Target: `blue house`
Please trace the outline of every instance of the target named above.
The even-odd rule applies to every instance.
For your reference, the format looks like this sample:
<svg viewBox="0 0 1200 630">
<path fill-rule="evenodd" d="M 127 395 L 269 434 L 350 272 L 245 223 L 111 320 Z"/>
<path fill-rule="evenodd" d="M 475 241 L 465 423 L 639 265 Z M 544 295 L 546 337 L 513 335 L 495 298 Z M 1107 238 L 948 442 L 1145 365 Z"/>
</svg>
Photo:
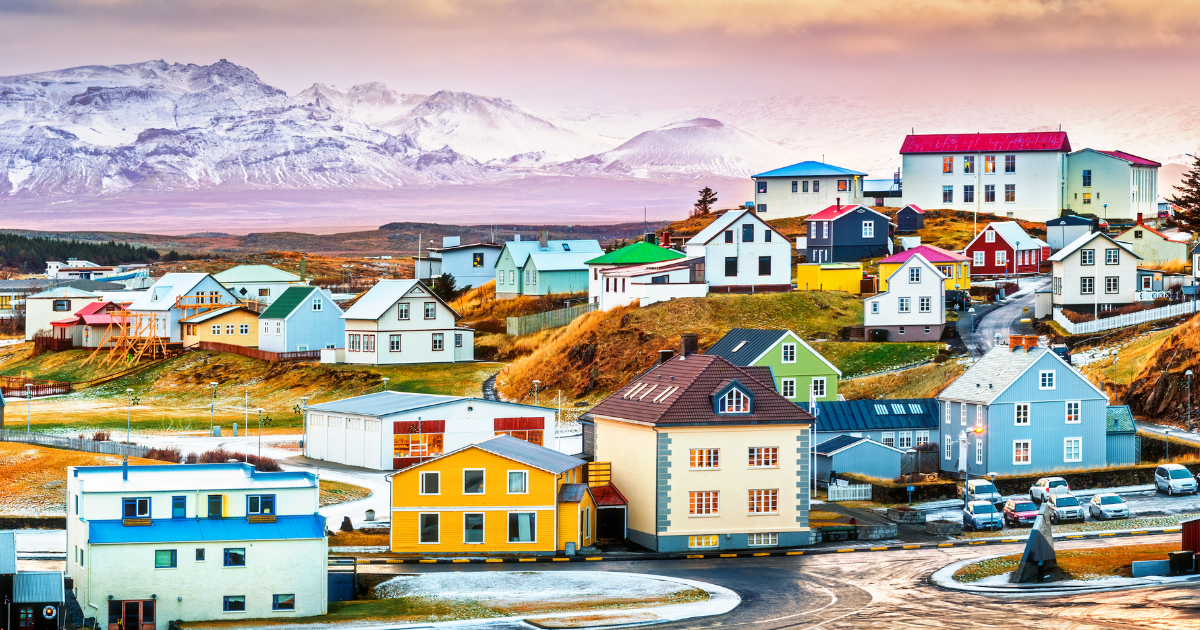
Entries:
<svg viewBox="0 0 1200 630">
<path fill-rule="evenodd" d="M 808 262 L 856 262 L 868 258 L 889 256 L 893 253 L 893 239 L 895 224 L 891 223 L 888 217 L 864 205 L 833 205 L 806 218 L 807 238 L 805 252 Z"/>
<path fill-rule="evenodd" d="M 1012 336 L 1009 346 L 996 346 L 982 357 L 938 396 L 942 426 L 941 469 L 979 475 L 994 473 L 1001 475 L 1038 475 L 1062 471 L 1096 469 L 1108 466 L 1107 396 L 1080 373 L 1047 348 L 1038 347 L 1036 336 Z"/>
<path fill-rule="evenodd" d="M 274 352 L 287 352 L 308 351 L 340 347 L 344 341 L 345 321 L 341 317 L 343 313 L 326 290 L 312 286 L 289 286 L 259 317 L 259 349 Z"/>
<path fill-rule="evenodd" d="M 923 443 L 939 443 L 938 407 L 936 399 L 922 399 L 904 399 L 825 401 L 816 403 L 816 424 L 814 430 L 814 442 L 818 444 L 817 471 L 819 476 L 822 471 L 822 448 L 826 449 L 825 456 L 832 458 L 827 461 L 832 470 L 842 473 L 853 473 L 890 480 L 901 474 L 901 454 Z M 935 455 L 924 453 L 926 463 L 932 462 Z"/>
<path fill-rule="evenodd" d="M 1136 426 L 1129 405 L 1107 406 L 1106 445 L 1107 460 L 1109 466 L 1131 465 L 1140 463 L 1139 443 L 1136 433 Z"/>
<path fill-rule="evenodd" d="M 828 483 L 831 472 L 857 474 L 873 478 L 890 480 L 901 474 L 901 459 L 904 454 L 901 450 L 864 437 L 856 437 L 841 435 L 819 443 L 815 449 L 815 467 L 818 481 Z"/>
<path fill-rule="evenodd" d="M 478 287 L 496 278 L 495 266 L 503 246 L 499 244 L 482 242 L 466 244 L 460 244 L 460 237 L 443 237 L 443 247 L 431 251 L 439 253 L 441 258 L 440 273 L 447 273 L 455 278 L 457 288 Z"/>
</svg>

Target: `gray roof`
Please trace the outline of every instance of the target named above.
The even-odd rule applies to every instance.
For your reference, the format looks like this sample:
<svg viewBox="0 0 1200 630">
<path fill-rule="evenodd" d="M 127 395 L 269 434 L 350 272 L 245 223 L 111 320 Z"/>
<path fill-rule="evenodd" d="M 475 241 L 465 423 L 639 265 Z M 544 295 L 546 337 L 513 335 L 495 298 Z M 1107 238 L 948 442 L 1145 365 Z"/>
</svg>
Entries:
<svg viewBox="0 0 1200 630">
<path fill-rule="evenodd" d="M 472 445 L 485 451 L 555 474 L 559 474 L 586 464 L 584 460 L 560 453 L 557 451 L 506 435 L 500 435 Z"/>
<path fill-rule="evenodd" d="M 1012 350 L 1007 346 L 995 346 L 937 396 L 941 399 L 986 404 L 999 395 L 1033 364 L 1045 354 L 1050 352 L 1048 348 L 1040 347 L 1029 350 Z"/>
<path fill-rule="evenodd" d="M 845 435 L 840 435 L 820 443 L 816 448 L 816 453 L 823 455 L 831 455 L 857 443 L 865 440 L 867 438 Z"/>
<path fill-rule="evenodd" d="M 1143 258 L 1130 249 L 1128 245 L 1117 241 L 1102 232 L 1090 232 L 1080 236 L 1058 252 L 1046 259 L 1052 262 L 1059 261 L 1063 261 L 1074 252 L 1098 237 L 1102 237 L 1140 260 Z"/>
<path fill-rule="evenodd" d="M 568 256 L 580 253 L 590 253 L 591 255 L 584 259 L 585 261 L 603 254 L 604 250 L 596 239 L 582 239 L 580 240 L 547 240 L 547 249 L 541 249 L 539 240 L 525 241 L 511 241 L 504 244 L 516 268 L 523 268 L 531 254 L 559 255 Z"/>
<path fill-rule="evenodd" d="M 13 602 L 20 604 L 39 603 L 50 604 L 57 603 L 61 604 L 65 601 L 63 572 L 57 571 L 23 571 L 16 574 L 13 581 Z"/>
<path fill-rule="evenodd" d="M 1064 225 L 1071 226 L 1092 226 L 1094 222 L 1090 219 L 1077 215 L 1068 215 L 1065 216 L 1049 220 L 1045 222 L 1047 226 L 1060 226 Z"/>
<path fill-rule="evenodd" d="M 0 531 L 0 575 L 11 575 L 17 573 L 15 542 L 15 533 L 11 531 Z"/>
<path fill-rule="evenodd" d="M 0 292 L 17 291 L 39 291 L 49 286 L 51 281 L 47 279 L 8 279 L 4 280 L 0 280 Z"/>
<path fill-rule="evenodd" d="M 588 485 L 580 483 L 573 484 L 564 484 L 560 487 L 557 501 L 561 503 L 565 502 L 570 503 L 580 502 L 586 495 L 588 491 Z"/>
<path fill-rule="evenodd" d="M 42 298 L 49 299 L 71 299 L 96 298 L 100 297 L 98 293 L 93 293 L 72 287 L 58 287 L 28 296 L 29 299 L 38 299 Z"/>
<path fill-rule="evenodd" d="M 1109 434 L 1124 433 L 1136 433 L 1136 425 L 1129 406 L 1128 405 L 1106 406 L 1106 431 Z"/>
<path fill-rule="evenodd" d="M 355 414 L 381 417 L 427 407 L 465 400 L 470 397 L 411 393 L 390 391 L 380 392 L 308 406 L 307 410 L 314 411 Z"/>
<path fill-rule="evenodd" d="M 720 356 L 736 366 L 748 366 L 764 352 L 769 349 L 786 334 L 788 330 L 752 329 L 735 328 L 731 330 L 704 352 L 704 354 Z"/>
<path fill-rule="evenodd" d="M 928 398 L 922 399 L 892 399 L 833 401 L 817 402 L 818 413 L 815 432 L 890 430 L 895 429 L 938 429 L 938 411 L 936 399 Z"/>
</svg>

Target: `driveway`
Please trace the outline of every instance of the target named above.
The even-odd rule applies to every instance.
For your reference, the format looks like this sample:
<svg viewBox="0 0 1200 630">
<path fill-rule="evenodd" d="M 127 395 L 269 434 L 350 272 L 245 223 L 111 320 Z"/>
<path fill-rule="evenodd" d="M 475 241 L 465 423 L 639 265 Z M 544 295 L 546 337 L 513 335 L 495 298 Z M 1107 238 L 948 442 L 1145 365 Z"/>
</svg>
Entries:
<svg viewBox="0 0 1200 630">
<path fill-rule="evenodd" d="M 1017 281 L 1020 287 L 1019 291 L 974 317 L 974 332 L 968 332 L 965 338 L 974 347 L 975 357 L 981 356 L 993 347 L 997 339 L 1006 341 L 1011 334 L 1033 334 L 1032 327 L 1028 325 L 1022 325 L 1019 320 L 1025 318 L 1032 318 L 1036 292 L 1049 286 L 1051 279 L 1047 276 L 1035 276 L 1028 278 L 1022 278 Z M 969 322 L 970 316 L 961 318 Z M 1028 308 L 1029 312 L 1024 312 L 1023 308 Z M 976 306 L 977 311 L 982 310 Z"/>
</svg>

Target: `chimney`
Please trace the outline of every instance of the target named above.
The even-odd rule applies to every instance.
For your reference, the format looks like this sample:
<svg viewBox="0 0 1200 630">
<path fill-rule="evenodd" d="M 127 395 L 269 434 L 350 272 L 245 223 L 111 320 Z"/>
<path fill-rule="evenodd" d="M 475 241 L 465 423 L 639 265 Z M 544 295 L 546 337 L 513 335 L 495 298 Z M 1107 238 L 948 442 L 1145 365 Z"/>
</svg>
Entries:
<svg viewBox="0 0 1200 630">
<path fill-rule="evenodd" d="M 543 229 L 540 234 L 539 241 L 539 247 L 542 249 L 548 249 L 548 229 Z"/>
<path fill-rule="evenodd" d="M 1035 335 L 1010 335 L 1009 341 L 1010 349 L 1014 352 L 1022 348 L 1027 352 L 1038 347 L 1039 338 Z"/>
<path fill-rule="evenodd" d="M 521 236 L 519 233 L 514 235 L 514 242 L 520 242 L 521 240 Z"/>
<path fill-rule="evenodd" d="M 671 244 L 670 238 L 670 234 L 668 231 L 664 230 L 662 234 L 661 241 L 661 247 L 669 248 Z"/>
<path fill-rule="evenodd" d="M 674 351 L 669 349 L 658 351 L 658 356 L 657 363 L 660 364 L 664 363 L 670 360 L 674 355 Z"/>
<path fill-rule="evenodd" d="M 836 197 L 838 198 L 835 198 L 835 208 L 840 209 L 840 197 Z"/>
<path fill-rule="evenodd" d="M 681 356 L 685 358 L 690 355 L 698 353 L 698 335 L 694 333 L 682 333 L 680 337 L 681 339 Z"/>
<path fill-rule="evenodd" d="M 1141 225 L 1145 224 L 1143 222 L 1143 213 L 1138 211 L 1137 216 L 1137 224 Z"/>
<path fill-rule="evenodd" d="M 649 232 L 644 235 L 644 242 L 651 244 L 655 244 L 656 240 L 657 240 L 656 236 L 653 232 Z"/>
</svg>

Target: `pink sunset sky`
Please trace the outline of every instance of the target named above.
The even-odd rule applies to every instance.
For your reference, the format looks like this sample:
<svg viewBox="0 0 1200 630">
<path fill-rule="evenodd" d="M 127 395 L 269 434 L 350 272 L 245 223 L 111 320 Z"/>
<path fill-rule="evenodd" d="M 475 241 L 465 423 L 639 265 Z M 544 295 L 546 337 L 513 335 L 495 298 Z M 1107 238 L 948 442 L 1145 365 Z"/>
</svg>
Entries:
<svg viewBox="0 0 1200 630">
<path fill-rule="evenodd" d="M 316 82 L 343 86 L 379 80 L 400 91 L 425 93 L 448 89 L 547 102 L 620 104 L 632 107 L 669 107 L 783 93 L 904 96 L 935 101 L 941 98 L 1007 100 L 1032 105 L 1031 99 L 1110 99 L 1117 101 L 1198 96 L 1200 1 L 1068 0 L 540 0 L 0 0 L 0 76 L 83 65 L 130 63 L 153 59 L 208 64 L 222 57 L 254 69 L 266 82 L 294 93 Z"/>
</svg>

